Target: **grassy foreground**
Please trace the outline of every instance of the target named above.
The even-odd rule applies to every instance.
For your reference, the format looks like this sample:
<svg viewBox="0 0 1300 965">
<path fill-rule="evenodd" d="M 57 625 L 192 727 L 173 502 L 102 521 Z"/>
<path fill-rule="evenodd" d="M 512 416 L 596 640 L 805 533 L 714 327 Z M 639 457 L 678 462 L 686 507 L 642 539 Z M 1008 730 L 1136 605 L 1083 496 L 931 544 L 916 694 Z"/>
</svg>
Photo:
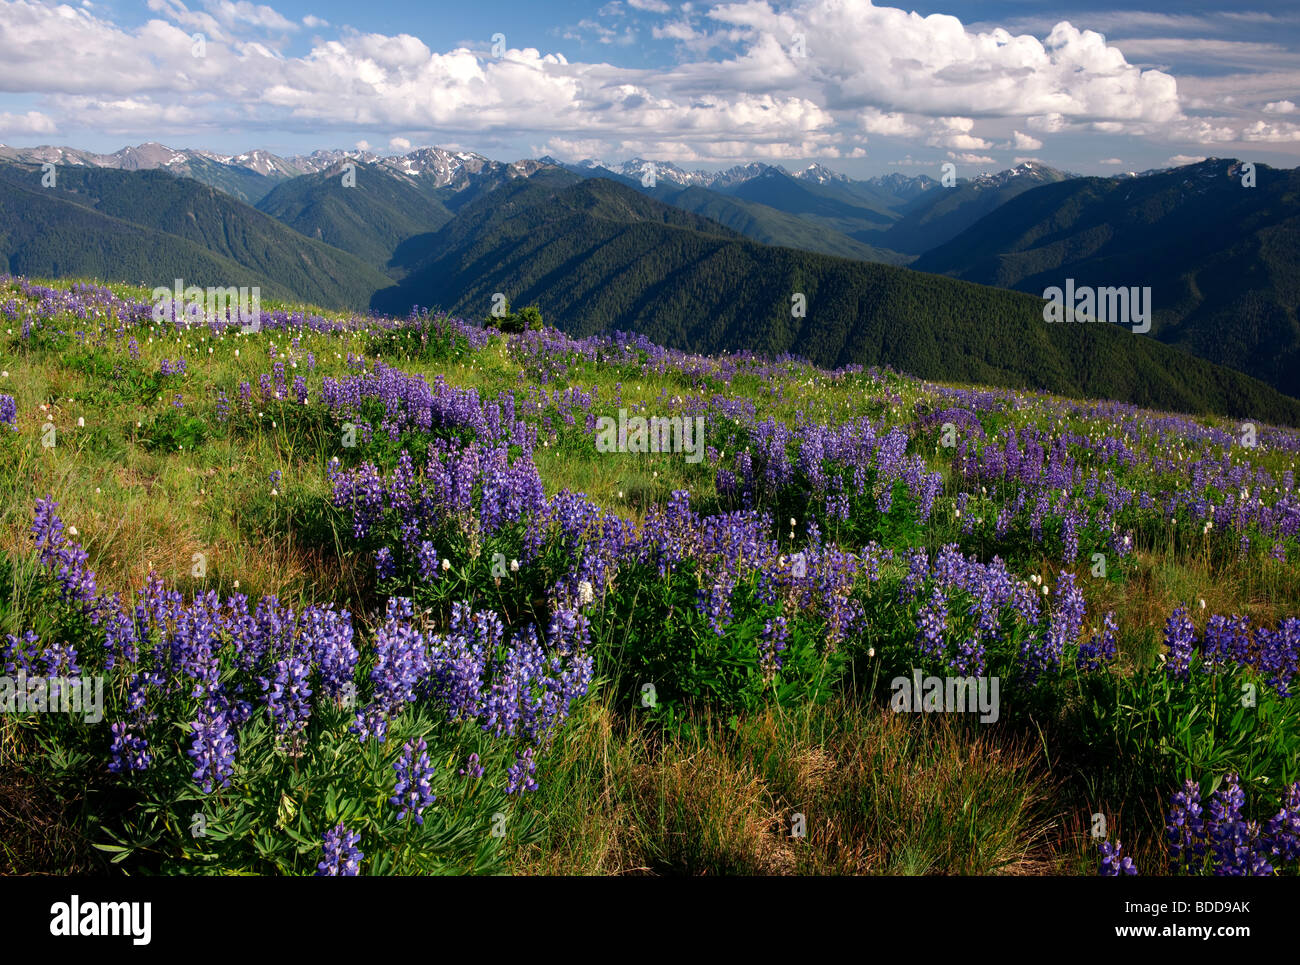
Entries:
<svg viewBox="0 0 1300 965">
<path fill-rule="evenodd" d="M 145 290 L 0 279 L 0 659 L 5 673 L 104 679 L 103 720 L 11 709 L 0 718 L 0 872 L 698 874 L 1097 874 L 1101 846 L 1119 842 L 1143 873 L 1295 873 L 1300 839 L 1300 715 L 1293 687 L 1300 645 L 1295 430 L 921 381 L 887 371 L 821 370 L 799 361 L 688 357 L 632 338 L 571 340 L 553 330 L 496 335 L 432 314 L 394 322 L 265 305 L 259 332 L 225 321 L 154 321 Z M 900 708 L 895 680 L 923 676 L 999 680 L 997 716 Z M 605 451 L 600 439 L 620 415 L 701 420 L 697 451 Z M 1204 828 L 1194 828 L 1177 793 L 1204 797 Z"/>
</svg>

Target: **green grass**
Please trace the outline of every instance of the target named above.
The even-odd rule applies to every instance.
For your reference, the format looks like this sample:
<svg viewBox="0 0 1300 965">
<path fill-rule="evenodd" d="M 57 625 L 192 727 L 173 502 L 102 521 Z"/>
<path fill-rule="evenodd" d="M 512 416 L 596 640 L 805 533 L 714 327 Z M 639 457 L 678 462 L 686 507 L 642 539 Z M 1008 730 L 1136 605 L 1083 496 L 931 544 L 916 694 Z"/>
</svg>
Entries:
<svg viewBox="0 0 1300 965">
<path fill-rule="evenodd" d="M 1080 708 L 1068 698 L 1038 716 L 992 730 L 888 711 L 873 688 L 857 680 L 811 701 L 725 707 L 685 699 L 669 719 L 627 705 L 614 661 L 654 635 L 631 619 L 601 628 L 605 676 L 549 750 L 542 789 L 523 804 L 534 833 L 504 851 L 505 868 L 520 873 L 629 874 L 1018 874 L 1093 871 L 1096 857 L 1087 833 L 1091 814 L 1100 810 L 1142 866 L 1157 869 L 1161 801 L 1170 775 L 1133 757 L 1104 761 L 1075 746 L 1069 729 Z M 344 519 L 329 506 L 328 460 L 360 458 L 342 446 L 336 426 L 309 407 L 256 401 L 258 375 L 270 370 L 269 348 L 288 353 L 290 382 L 316 356 L 308 386 L 315 397 L 322 377 L 346 377 L 351 352 L 489 396 L 539 385 L 497 336 L 482 352 L 429 348 L 376 333 L 286 335 L 268 331 L 215 338 L 198 332 L 179 337 L 147 326 L 137 332 L 140 354 L 78 346 L 74 337 L 0 335 L 0 391 L 16 397 L 19 432 L 0 443 L 0 633 L 19 633 L 37 620 L 29 530 L 34 501 L 52 493 L 64 522 L 76 528 L 102 586 L 130 594 L 152 568 L 183 590 L 274 594 L 297 605 L 330 601 L 354 610 L 361 625 L 376 601 L 372 558 L 355 547 Z M 1244 559 L 1200 533 L 1174 528 L 1156 512 L 1144 521 L 1133 557 L 1102 580 L 1089 577 L 1086 556 L 1076 566 L 1091 614 L 1118 612 L 1123 673 L 1150 661 L 1159 648 L 1161 622 L 1177 603 L 1205 599 L 1208 612 L 1236 612 L 1267 624 L 1300 609 L 1300 572 L 1255 550 Z M 620 407 L 664 412 L 678 396 L 711 391 L 753 399 L 763 418 L 841 420 L 863 416 L 906 424 L 921 407 L 945 407 L 935 388 L 903 377 L 833 376 L 791 363 L 785 385 L 743 374 L 726 387 L 710 378 L 577 361 L 562 382 L 540 384 L 547 393 L 574 386 L 597 394 L 599 411 L 615 417 Z M 0 717 L 0 761 L 18 765 L 0 793 L 0 872 L 104 870 L 92 817 L 81 791 L 60 789 L 31 734 Z M 577 429 L 565 427 L 549 401 L 528 420 L 552 416 L 555 435 L 540 432 L 536 461 L 547 493 L 578 489 L 611 511 L 637 522 L 675 490 L 688 490 L 696 507 L 721 506 L 709 462 L 691 466 L 679 455 L 600 455 Z M 946 499 L 926 527 L 893 535 L 893 548 L 958 542 L 985 557 L 1002 552 L 1017 574 L 1054 580 L 1059 566 L 1044 546 L 1000 544 L 991 535 L 991 519 L 968 535 Z M 872 626 L 849 665 L 857 673 L 871 669 L 860 650 L 895 631 Z M 1290 453 L 1260 453 L 1254 460 L 1278 476 L 1295 465 Z M 1040 417 L 1033 403 L 989 418 L 1025 425 Z M 237 413 L 236 388 L 245 379 L 254 387 L 252 414 Z M 159 376 L 160 362 L 181 357 L 188 363 L 185 376 Z M 217 390 L 225 390 L 235 414 L 225 423 L 217 417 Z M 896 557 L 881 586 L 896 586 L 904 565 Z M 41 445 L 46 418 L 57 427 L 54 447 Z M 931 463 L 949 472 L 948 455 L 935 447 Z M 1121 484 L 1140 488 L 1152 480 L 1130 472 Z M 1086 435 L 1097 424 L 1079 415 L 1071 426 Z M 804 836 L 791 836 L 794 814 L 803 815 Z"/>
</svg>

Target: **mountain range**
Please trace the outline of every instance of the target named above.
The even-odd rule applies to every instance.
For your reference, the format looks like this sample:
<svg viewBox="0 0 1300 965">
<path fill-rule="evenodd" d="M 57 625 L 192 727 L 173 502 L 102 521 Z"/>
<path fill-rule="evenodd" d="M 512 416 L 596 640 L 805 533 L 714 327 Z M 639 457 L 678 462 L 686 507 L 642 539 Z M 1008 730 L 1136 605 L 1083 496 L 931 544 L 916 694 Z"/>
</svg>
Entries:
<svg viewBox="0 0 1300 965">
<path fill-rule="evenodd" d="M 1077 286 L 1150 286 L 1153 307 L 1151 335 L 1156 339 L 1251 374 L 1292 395 L 1300 395 L 1300 169 L 1279 170 L 1260 164 L 1254 166 L 1252 187 L 1240 161 L 1214 159 L 1132 180 L 1076 178 L 1019 195 L 945 244 L 926 252 L 913 264 L 919 269 L 1039 294 L 1071 277 Z"/>
<path fill-rule="evenodd" d="M 397 312 L 433 305 L 481 318 L 498 291 L 518 305 L 537 301 L 549 321 L 573 333 L 634 329 L 666 344 L 702 351 L 740 348 L 802 354 L 822 364 L 886 364 L 930 378 L 1039 388 L 1189 410 L 1230 412 L 1295 421 L 1296 403 L 1239 372 L 1297 396 L 1297 173 L 1258 167 L 1258 188 L 1237 188 L 1241 166 L 1229 160 L 1110 178 L 1082 178 L 1033 162 L 945 185 L 928 177 L 897 174 L 856 181 L 816 163 L 794 173 L 776 165 L 746 164 L 712 174 L 649 160 L 565 164 L 548 157 L 504 163 L 468 152 L 429 147 L 387 158 L 365 151 L 323 151 L 287 158 L 259 150 L 231 156 L 147 144 L 106 155 L 55 147 L 0 150 L 0 254 L 8 271 L 39 276 L 81 275 L 153 283 L 261 284 L 266 297 L 290 298 L 326 307 Z M 1137 284 L 1155 289 L 1152 338 L 1105 326 L 1045 326 L 1040 294 L 1068 274 L 1080 285 Z M 808 299 L 806 317 L 790 313 L 796 292 Z M 55 165 L 56 187 L 42 187 L 43 165 Z"/>
</svg>

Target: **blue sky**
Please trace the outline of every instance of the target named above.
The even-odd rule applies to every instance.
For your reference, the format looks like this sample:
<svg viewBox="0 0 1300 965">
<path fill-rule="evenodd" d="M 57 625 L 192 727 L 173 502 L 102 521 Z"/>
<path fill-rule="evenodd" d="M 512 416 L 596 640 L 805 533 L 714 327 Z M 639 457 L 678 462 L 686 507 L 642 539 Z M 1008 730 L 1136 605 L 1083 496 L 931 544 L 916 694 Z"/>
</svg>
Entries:
<svg viewBox="0 0 1300 965">
<path fill-rule="evenodd" d="M 1196 3 L 1124 11 L 1115 3 L 929 3 L 896 7 L 864 0 L 734 0 L 724 3 L 672 0 L 433 3 L 212 0 L 0 0 L 0 142 L 13 145 L 61 144 L 105 152 L 146 140 L 231 154 L 259 148 L 286 155 L 362 145 L 384 154 L 429 144 L 455 147 L 506 160 L 549 153 L 565 159 L 650 157 L 711 170 L 757 159 L 797 167 L 816 161 L 854 176 L 934 169 L 951 160 L 963 175 L 1034 159 L 1083 174 L 1141 170 L 1208 156 L 1232 156 L 1292 168 L 1300 154 L 1300 8 L 1284 3 Z"/>
</svg>

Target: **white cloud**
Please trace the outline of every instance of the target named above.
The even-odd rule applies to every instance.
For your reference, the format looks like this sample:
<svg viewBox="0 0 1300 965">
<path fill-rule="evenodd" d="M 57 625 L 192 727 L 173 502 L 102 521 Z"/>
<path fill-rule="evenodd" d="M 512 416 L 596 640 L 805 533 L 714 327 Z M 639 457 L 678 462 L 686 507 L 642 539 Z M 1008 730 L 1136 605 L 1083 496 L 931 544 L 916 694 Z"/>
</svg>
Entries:
<svg viewBox="0 0 1300 965">
<path fill-rule="evenodd" d="M 931 125 L 931 133 L 926 143 L 931 146 L 968 150 L 986 150 L 992 147 L 991 143 L 972 134 L 974 119 L 965 117 L 942 117 L 934 120 Z"/>
<path fill-rule="evenodd" d="M 1300 141 L 1300 124 L 1285 122 L 1267 123 L 1263 121 L 1258 121 L 1246 126 L 1242 132 L 1242 139 L 1251 142 L 1295 142 Z"/>
<path fill-rule="evenodd" d="M 410 151 L 412 144 L 408 139 L 401 137 L 395 136 L 389 139 L 389 148 L 393 150 L 405 153 Z"/>
<path fill-rule="evenodd" d="M 987 156 L 979 155 L 967 152 L 959 153 L 950 151 L 946 154 L 951 159 L 965 163 L 976 164 L 989 164 L 996 163 L 994 158 Z"/>
<path fill-rule="evenodd" d="M 1031 116 L 1026 119 L 1026 125 L 1032 130 L 1047 133 L 1056 133 L 1068 126 L 1065 118 L 1061 113 L 1053 112 L 1043 115 Z"/>
<path fill-rule="evenodd" d="M 602 44 L 611 44 L 625 46 L 634 43 L 637 35 L 635 30 L 630 26 L 625 26 L 621 32 L 589 19 L 583 19 L 575 26 L 566 29 L 562 36 L 565 39 L 585 41 L 584 32 L 594 35 L 596 40 Z"/>
<path fill-rule="evenodd" d="M 1022 133 L 1018 130 L 1013 130 L 1013 147 L 1017 150 L 1040 150 L 1043 146 L 1043 142 L 1027 134 Z"/>
<path fill-rule="evenodd" d="M 44 134 L 54 133 L 56 126 L 51 118 L 40 112 L 32 110 L 22 114 L 17 114 L 6 112 L 0 112 L 0 136 Z"/>
<path fill-rule="evenodd" d="M 896 112 L 884 112 L 874 107 L 869 107 L 858 114 L 858 121 L 863 130 L 870 134 L 877 134 L 885 136 L 914 137 L 922 131 L 917 125 L 909 121 L 903 114 Z"/>
<path fill-rule="evenodd" d="M 661 26 L 656 25 L 652 29 L 652 34 L 655 39 L 672 39 L 684 41 L 690 41 L 698 39 L 703 35 L 697 31 L 685 20 L 671 21 Z"/>
<path fill-rule="evenodd" d="M 1203 156 L 1192 156 L 1179 154 L 1169 157 L 1166 163 L 1176 167 L 1199 163 L 1207 159 Z"/>
<path fill-rule="evenodd" d="M 217 20 L 228 27 L 233 27 L 238 24 L 245 24 L 280 31 L 295 31 L 299 29 L 298 24 L 286 18 L 270 6 L 252 3 L 247 0 L 209 0 L 206 4 Z"/>
<path fill-rule="evenodd" d="M 1201 118 L 1172 125 L 1167 132 L 1172 139 L 1203 144 L 1228 143 L 1239 139 L 1238 131 L 1225 118 Z"/>
<path fill-rule="evenodd" d="M 1030 35 L 1013 36 L 1001 28 L 982 33 L 971 32 L 955 17 L 937 14 L 925 17 L 896 8 L 874 6 L 865 0 L 810 0 L 778 13 L 764 0 L 744 0 L 711 8 L 710 18 L 785 38 L 805 32 L 808 51 L 839 106 L 870 106 L 925 114 L 1018 115 L 1057 113 L 1080 118 L 1169 120 L 1181 115 L 1174 78 L 1162 72 L 1134 67 L 1100 34 L 1060 21 L 1043 42 Z"/>
<path fill-rule="evenodd" d="M 1101 165 L 1121 165 L 1124 163 L 1120 158 L 1114 157 L 1116 158 L 1108 158 L 1100 160 L 1097 163 Z"/>
<path fill-rule="evenodd" d="M 1010 149 L 1027 153 L 1041 149 L 1041 134 L 1070 130 L 1158 138 L 1186 149 L 1232 140 L 1293 141 L 1291 125 L 1183 114 L 1181 85 L 1165 72 L 1138 68 L 1100 34 L 1059 21 L 1040 39 L 994 27 L 975 29 L 948 15 L 924 16 L 859 0 L 794 0 L 778 9 L 766 0 L 725 1 L 693 14 L 686 5 L 651 29 L 656 37 L 678 43 L 691 59 L 652 71 L 569 59 L 532 48 L 510 50 L 500 59 L 466 47 L 436 51 L 411 34 L 382 35 L 343 28 L 335 38 L 300 40 L 290 55 L 288 35 L 329 24 L 312 14 L 293 22 L 270 6 L 242 0 L 204 0 L 203 10 L 191 10 L 183 0 L 146 0 L 153 19 L 129 27 L 90 9 L 31 0 L 0 0 L 0 91 L 42 98 L 33 105 L 56 129 L 133 130 L 160 138 L 172 131 L 267 129 L 320 135 L 334 128 L 385 139 L 395 131 L 437 133 L 442 144 L 457 137 L 479 144 L 531 134 L 540 143 L 667 144 L 689 157 L 833 157 L 860 145 L 862 134 L 911 138 L 954 156 L 983 158 L 995 143 L 980 135 L 996 130 L 1000 148 L 1014 123 Z M 1274 115 L 1293 112 L 1300 71 L 1279 69 L 1251 79 L 1198 76 L 1187 80 L 1192 96 L 1226 114 L 1229 96 Z M 625 18 L 619 31 L 589 19 L 563 35 L 613 46 L 638 42 Z M 601 14 L 672 13 L 665 0 L 611 0 Z M 206 57 L 191 56 L 191 33 L 207 36 Z M 805 34 L 807 57 L 796 57 L 791 38 Z"/>
</svg>

